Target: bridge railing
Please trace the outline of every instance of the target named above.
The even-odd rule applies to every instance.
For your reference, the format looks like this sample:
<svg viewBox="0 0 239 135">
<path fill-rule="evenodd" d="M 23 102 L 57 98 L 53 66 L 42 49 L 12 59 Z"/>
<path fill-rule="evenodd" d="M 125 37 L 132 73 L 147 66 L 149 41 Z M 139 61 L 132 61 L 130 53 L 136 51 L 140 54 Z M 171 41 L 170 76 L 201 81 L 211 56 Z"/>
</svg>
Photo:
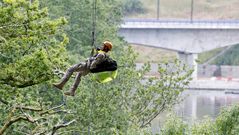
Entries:
<svg viewBox="0 0 239 135">
<path fill-rule="evenodd" d="M 132 22 L 132 23 L 136 22 L 141 23 L 139 22 L 145 23 L 143 22 L 148 23 L 146 22 L 151 23 L 168 23 L 173 24 L 171 23 L 180 24 L 198 24 L 196 23 L 201 24 L 222 24 L 222 25 L 226 24 L 239 25 L 239 20 L 196 20 L 190 21 L 192 20 L 187 20 L 171 19 L 168 20 L 164 19 L 136 19 L 126 18 L 123 20 L 126 24 L 128 22 Z"/>
</svg>

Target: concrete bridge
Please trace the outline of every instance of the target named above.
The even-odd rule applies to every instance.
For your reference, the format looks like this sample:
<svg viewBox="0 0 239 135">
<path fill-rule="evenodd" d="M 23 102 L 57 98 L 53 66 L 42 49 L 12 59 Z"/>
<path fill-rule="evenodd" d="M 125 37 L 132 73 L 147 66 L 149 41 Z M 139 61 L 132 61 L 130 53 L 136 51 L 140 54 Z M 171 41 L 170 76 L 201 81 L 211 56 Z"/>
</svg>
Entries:
<svg viewBox="0 0 239 135">
<path fill-rule="evenodd" d="M 189 21 L 177 20 L 178 21 L 171 20 L 167 20 L 133 19 L 125 19 L 119 30 L 119 35 L 123 37 L 129 43 L 133 44 L 153 47 L 166 49 L 176 51 L 178 52 L 179 59 L 187 63 L 194 68 L 193 78 L 197 78 L 197 64 L 194 60 L 197 59 L 197 54 L 217 48 L 234 45 L 239 43 L 239 20 L 229 21 L 192 21 L 194 22 Z"/>
</svg>

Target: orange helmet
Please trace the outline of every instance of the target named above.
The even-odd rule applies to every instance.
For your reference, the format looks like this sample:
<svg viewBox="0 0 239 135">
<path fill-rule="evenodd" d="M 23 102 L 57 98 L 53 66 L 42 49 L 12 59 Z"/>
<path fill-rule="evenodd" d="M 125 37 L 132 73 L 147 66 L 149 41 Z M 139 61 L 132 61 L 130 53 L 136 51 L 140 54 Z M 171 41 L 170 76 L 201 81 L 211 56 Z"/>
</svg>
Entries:
<svg viewBox="0 0 239 135">
<path fill-rule="evenodd" d="M 104 41 L 103 44 L 103 49 L 102 50 L 107 52 L 110 51 L 111 51 L 112 47 L 113 47 L 111 42 L 109 41 Z"/>
</svg>

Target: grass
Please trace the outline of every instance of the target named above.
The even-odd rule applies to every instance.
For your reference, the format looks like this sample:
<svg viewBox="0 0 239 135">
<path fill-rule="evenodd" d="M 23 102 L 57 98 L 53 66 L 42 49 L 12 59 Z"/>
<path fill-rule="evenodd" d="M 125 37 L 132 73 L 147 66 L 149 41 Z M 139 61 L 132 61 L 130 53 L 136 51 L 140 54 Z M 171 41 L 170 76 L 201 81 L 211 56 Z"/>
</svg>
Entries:
<svg viewBox="0 0 239 135">
<path fill-rule="evenodd" d="M 208 60 L 212 57 L 221 52 L 223 50 L 221 49 L 225 49 L 223 48 L 218 48 L 216 49 L 202 53 L 201 52 L 198 56 L 199 62 L 199 64 L 202 64 Z"/>
<path fill-rule="evenodd" d="M 208 20 L 231 19 L 239 19 L 239 14 L 238 10 L 239 4 L 239 0 L 194 0 L 194 11 L 193 18 L 198 20 L 200 19 L 204 20 Z M 159 15 L 160 19 L 190 19 L 191 13 L 191 0 L 160 0 L 160 11 Z M 143 3 L 145 10 L 146 8 L 146 13 L 142 14 L 134 14 L 127 17 L 136 18 L 156 18 L 157 16 L 157 0 L 139 0 Z"/>
<path fill-rule="evenodd" d="M 169 61 L 173 60 L 177 57 L 177 53 L 175 52 L 170 51 L 156 48 L 152 47 L 139 46 L 133 45 L 132 46 L 133 48 L 139 55 L 136 60 L 136 62 L 143 63 L 150 62 L 155 63 L 159 63 L 163 61 L 168 61 L 169 59 Z"/>
</svg>

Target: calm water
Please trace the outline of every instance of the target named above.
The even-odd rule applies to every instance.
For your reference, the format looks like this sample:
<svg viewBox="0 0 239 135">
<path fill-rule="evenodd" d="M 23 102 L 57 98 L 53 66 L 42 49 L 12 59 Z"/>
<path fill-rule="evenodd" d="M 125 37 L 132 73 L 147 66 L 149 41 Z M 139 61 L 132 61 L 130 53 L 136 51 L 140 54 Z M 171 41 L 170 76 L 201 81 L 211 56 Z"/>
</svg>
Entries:
<svg viewBox="0 0 239 135">
<path fill-rule="evenodd" d="M 225 91 L 219 91 L 199 90 L 188 90 L 183 93 L 182 97 L 184 97 L 184 99 L 180 104 L 175 106 L 176 113 L 186 121 L 190 123 L 196 120 L 201 120 L 207 116 L 207 117 L 214 118 L 219 114 L 221 108 L 232 104 L 239 103 L 239 94 L 225 94 Z M 153 123 L 152 122 L 153 128 L 153 132 L 155 133 L 159 131 L 159 125 L 164 123 L 158 121 L 162 121 L 161 120 L 160 116 L 159 118 L 155 119 Z"/>
<path fill-rule="evenodd" d="M 208 117 L 215 118 L 219 113 L 221 108 L 232 104 L 235 103 L 239 103 L 239 94 L 225 94 L 225 91 L 216 91 L 198 90 L 188 90 L 184 92 L 183 95 L 185 98 L 183 102 L 180 105 L 176 106 L 176 111 L 179 116 L 183 117 L 184 120 L 189 121 L 193 119 L 194 120 L 200 120 L 204 118 L 206 116 L 210 116 Z"/>
</svg>

